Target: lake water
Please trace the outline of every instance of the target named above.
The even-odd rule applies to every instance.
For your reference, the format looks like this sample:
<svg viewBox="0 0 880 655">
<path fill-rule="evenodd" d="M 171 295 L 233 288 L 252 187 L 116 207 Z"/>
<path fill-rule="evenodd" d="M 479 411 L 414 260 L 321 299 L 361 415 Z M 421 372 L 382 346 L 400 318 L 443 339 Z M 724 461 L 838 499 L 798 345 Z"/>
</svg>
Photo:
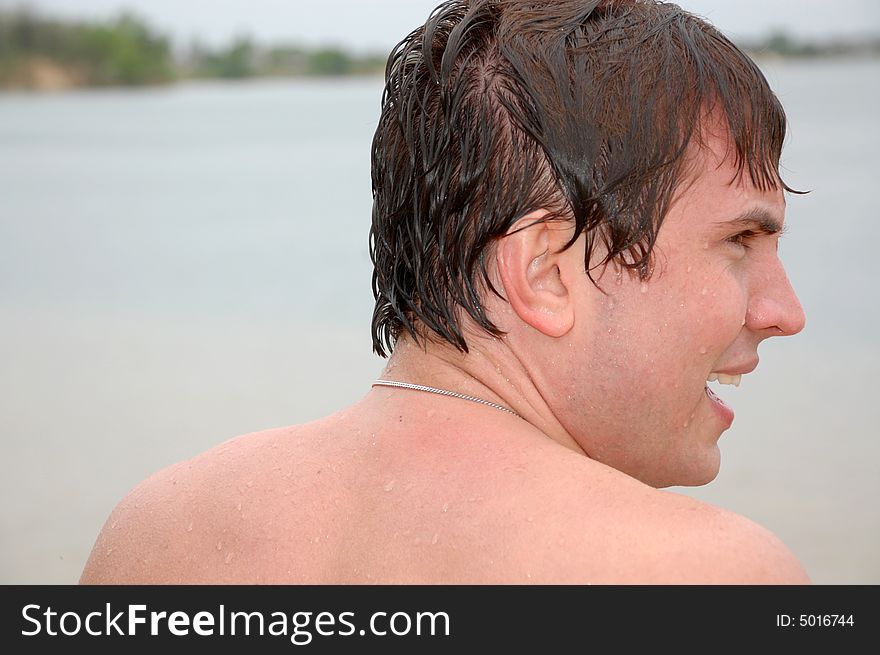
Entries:
<svg viewBox="0 0 880 655">
<path fill-rule="evenodd" d="M 279 81 L 47 95 L 0 94 L 0 487 L 1 496 L 0 583 L 75 583 L 98 531 L 111 508 L 132 486 L 153 472 L 237 434 L 314 419 L 364 395 L 383 362 L 370 354 L 369 146 L 378 113 L 381 81 L 372 79 L 339 83 Z M 737 407 L 737 423 L 722 439 L 722 473 L 706 488 L 679 490 L 743 514 L 771 529 L 795 552 L 818 583 L 880 583 L 880 405 L 873 396 L 880 359 L 880 304 L 873 258 L 880 236 L 874 189 L 880 177 L 880 134 L 875 113 L 880 99 L 880 63 L 863 61 L 763 63 L 790 116 L 791 130 L 784 161 L 789 183 L 813 193 L 788 199 L 790 229 L 781 250 L 808 316 L 808 328 L 796 338 L 765 343 L 760 368 L 740 388 L 722 392 Z"/>
</svg>

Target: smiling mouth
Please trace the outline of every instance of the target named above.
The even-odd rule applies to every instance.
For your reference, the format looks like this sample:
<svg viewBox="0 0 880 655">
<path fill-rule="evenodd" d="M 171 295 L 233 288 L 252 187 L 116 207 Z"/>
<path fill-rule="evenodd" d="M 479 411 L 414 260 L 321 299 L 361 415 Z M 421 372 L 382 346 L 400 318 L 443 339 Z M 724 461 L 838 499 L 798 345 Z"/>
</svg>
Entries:
<svg viewBox="0 0 880 655">
<path fill-rule="evenodd" d="M 721 398 L 716 395 L 712 389 L 711 390 L 708 385 L 705 388 L 705 392 L 710 404 L 714 407 L 717 414 L 726 425 L 724 429 L 729 428 L 734 420 L 734 412 L 732 408 L 724 402 Z"/>
<path fill-rule="evenodd" d="M 722 399 L 707 385 L 705 389 L 706 394 L 713 400 L 724 405 L 726 405 Z"/>
<path fill-rule="evenodd" d="M 707 396 L 727 423 L 728 428 L 733 420 L 734 416 L 733 409 L 718 396 L 709 385 L 710 382 L 716 382 L 722 385 L 728 385 L 739 386 L 742 375 L 731 375 L 720 373 L 712 373 L 708 376 L 705 388 L 705 392 Z"/>
<path fill-rule="evenodd" d="M 713 400 L 723 405 L 727 406 L 725 402 L 721 399 L 709 385 L 709 383 L 717 382 L 720 385 L 729 385 L 739 387 L 742 378 L 741 374 L 734 375 L 712 372 L 707 377 L 705 388 L 707 395 Z"/>
<path fill-rule="evenodd" d="M 721 373 L 712 373 L 707 377 L 707 382 L 712 382 L 716 381 L 724 385 L 732 385 L 738 387 L 741 381 L 742 375 L 729 375 Z"/>
</svg>

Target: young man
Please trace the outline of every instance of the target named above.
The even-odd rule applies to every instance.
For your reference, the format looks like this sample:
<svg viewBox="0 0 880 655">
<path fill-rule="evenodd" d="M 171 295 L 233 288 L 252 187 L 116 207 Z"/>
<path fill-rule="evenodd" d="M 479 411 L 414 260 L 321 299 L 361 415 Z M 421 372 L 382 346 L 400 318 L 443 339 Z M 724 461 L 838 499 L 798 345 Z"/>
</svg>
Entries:
<svg viewBox="0 0 880 655">
<path fill-rule="evenodd" d="M 805 583 L 808 577 L 790 552 L 772 534 L 743 518 L 658 488 L 708 483 L 719 471 L 718 439 L 734 415 L 707 387 L 707 379 L 733 384 L 758 365 L 757 346 L 764 338 L 798 333 L 805 318 L 777 255 L 787 188 L 776 172 L 786 125 L 783 110 L 755 65 L 712 27 L 672 5 L 643 1 L 457 0 L 444 4 L 391 54 L 381 120 L 373 145 L 374 348 L 391 358 L 379 381 L 356 405 L 315 423 L 246 435 L 154 475 L 131 492 L 110 516 L 81 578 L 84 583 Z"/>
</svg>

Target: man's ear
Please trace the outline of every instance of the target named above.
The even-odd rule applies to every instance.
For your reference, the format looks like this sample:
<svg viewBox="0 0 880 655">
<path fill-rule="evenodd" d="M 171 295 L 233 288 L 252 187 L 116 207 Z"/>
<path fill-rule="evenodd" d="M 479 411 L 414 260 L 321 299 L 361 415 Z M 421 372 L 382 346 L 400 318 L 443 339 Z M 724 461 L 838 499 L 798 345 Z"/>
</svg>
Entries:
<svg viewBox="0 0 880 655">
<path fill-rule="evenodd" d="M 572 255 L 571 251 L 560 252 L 571 236 L 571 225 L 566 221 L 542 220 L 550 213 L 545 210 L 538 210 L 520 218 L 496 244 L 496 259 L 499 276 L 507 299 L 511 307 L 521 320 L 540 332 L 551 337 L 561 337 L 570 331 L 574 324 L 574 301 L 571 288 L 563 272 Z"/>
</svg>

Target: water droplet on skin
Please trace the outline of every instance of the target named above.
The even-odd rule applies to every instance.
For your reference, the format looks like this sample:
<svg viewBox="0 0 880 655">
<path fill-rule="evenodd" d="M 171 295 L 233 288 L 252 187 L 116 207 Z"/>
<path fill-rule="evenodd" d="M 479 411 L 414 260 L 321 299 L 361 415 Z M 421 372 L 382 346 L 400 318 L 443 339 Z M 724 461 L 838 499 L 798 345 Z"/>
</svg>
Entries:
<svg viewBox="0 0 880 655">
<path fill-rule="evenodd" d="M 439 537 L 438 533 L 435 533 L 432 538 L 431 543 L 432 545 L 436 545 L 438 541 Z"/>
<path fill-rule="evenodd" d="M 704 287 L 701 291 L 701 295 L 706 296 L 708 292 L 708 289 Z"/>
<path fill-rule="evenodd" d="M 646 293 L 648 292 L 648 287 L 647 283 L 643 283 L 640 288 L 641 293 L 645 294 Z"/>
<path fill-rule="evenodd" d="M 118 521 L 114 521 L 111 525 L 111 529 L 115 529 L 117 527 L 118 523 Z"/>
<path fill-rule="evenodd" d="M 222 550 L 222 541 L 218 541 L 216 547 L 216 548 L 218 551 Z"/>
<path fill-rule="evenodd" d="M 527 572 L 526 575 L 527 579 L 531 579 L 531 574 Z"/>
<path fill-rule="evenodd" d="M 615 304 L 613 299 L 609 299 L 607 303 L 608 309 L 614 309 L 615 305 Z"/>
<path fill-rule="evenodd" d="M 384 487 L 384 491 L 388 492 L 392 491 L 393 488 L 396 481 L 394 480 L 390 480 Z"/>
<path fill-rule="evenodd" d="M 447 502 L 445 502 L 442 507 L 442 512 L 446 513 L 447 512 L 448 512 L 449 507 L 449 503 Z"/>
<path fill-rule="evenodd" d="M 704 346 L 699 349 L 699 353 L 702 355 L 708 354 L 707 353 L 707 347 Z"/>
<path fill-rule="evenodd" d="M 240 501 L 237 505 L 237 511 L 240 512 L 241 512 L 242 507 L 242 503 Z"/>
<path fill-rule="evenodd" d="M 247 482 L 247 486 L 248 488 L 253 487 L 254 483 L 252 480 L 251 480 Z"/>
<path fill-rule="evenodd" d="M 187 532 L 192 532 L 193 528 L 193 522 L 190 522 L 186 529 Z"/>
<path fill-rule="evenodd" d="M 692 266 L 689 265 L 687 268 L 687 272 L 690 273 L 692 270 Z"/>
<path fill-rule="evenodd" d="M 224 560 L 224 564 L 229 564 L 232 560 L 234 557 L 234 553 L 232 552 L 228 552 Z"/>
<path fill-rule="evenodd" d="M 706 250 L 708 250 L 709 246 L 709 242 L 707 241 L 705 241 L 703 245 L 703 249 Z"/>
</svg>

